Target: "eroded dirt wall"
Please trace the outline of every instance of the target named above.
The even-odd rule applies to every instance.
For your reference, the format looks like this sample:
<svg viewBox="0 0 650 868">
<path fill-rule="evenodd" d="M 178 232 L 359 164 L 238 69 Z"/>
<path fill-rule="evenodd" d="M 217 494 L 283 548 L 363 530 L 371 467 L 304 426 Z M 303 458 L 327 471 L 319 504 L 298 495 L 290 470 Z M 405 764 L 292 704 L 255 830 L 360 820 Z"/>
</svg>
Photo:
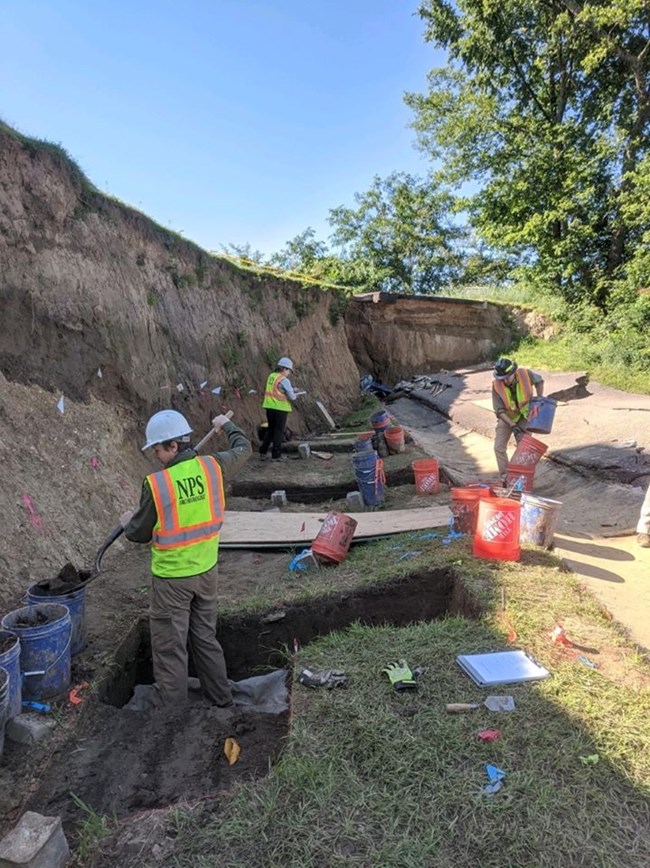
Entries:
<svg viewBox="0 0 650 868">
<path fill-rule="evenodd" d="M 360 369 L 372 373 L 378 380 L 391 384 L 418 374 L 460 367 L 495 358 L 501 348 L 509 344 L 517 328 L 507 308 L 483 302 L 440 298 L 413 298 L 377 293 L 356 297 L 349 305 L 346 314 L 346 326 L 349 346 Z"/>
<path fill-rule="evenodd" d="M 49 565 L 59 567 L 67 557 L 90 558 L 119 515 L 137 497 L 142 474 L 151 468 L 139 453 L 144 423 L 153 411 L 170 405 L 184 412 L 201 435 L 207 429 L 212 412 L 233 409 L 236 421 L 252 435 L 262 418 L 261 395 L 269 368 L 282 355 L 290 354 L 297 366 L 294 385 L 307 391 L 289 425 L 297 433 L 323 424 L 313 399 L 321 399 L 335 416 L 351 410 L 358 396 L 358 371 L 348 348 L 344 325 L 338 314 L 340 298 L 315 288 L 237 268 L 156 225 L 145 216 L 95 191 L 73 166 L 57 151 L 26 141 L 0 126 L 0 461 L 4 461 L 0 503 L 4 526 L 0 541 L 1 597 L 10 599 L 28 573 L 41 578 Z M 32 516 L 28 502 L 39 508 L 40 523 Z M 62 394 L 66 401 L 63 415 L 55 407 Z M 218 398 L 208 390 L 222 385 Z"/>
</svg>

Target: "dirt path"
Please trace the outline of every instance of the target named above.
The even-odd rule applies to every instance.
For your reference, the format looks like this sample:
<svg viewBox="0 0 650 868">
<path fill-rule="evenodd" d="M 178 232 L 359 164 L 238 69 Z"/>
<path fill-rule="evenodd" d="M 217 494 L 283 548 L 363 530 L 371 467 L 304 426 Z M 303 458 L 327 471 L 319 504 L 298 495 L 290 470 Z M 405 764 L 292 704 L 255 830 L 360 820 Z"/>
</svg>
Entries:
<svg viewBox="0 0 650 868">
<path fill-rule="evenodd" d="M 633 530 L 636 523 L 644 489 L 601 478 L 594 468 L 588 478 L 584 466 L 577 472 L 566 465 L 544 459 L 536 474 L 535 494 L 562 501 L 563 505 L 559 521 L 555 552 L 584 582 L 587 587 L 628 632 L 632 641 L 646 650 L 650 650 L 650 620 L 647 615 L 650 605 L 650 551 L 637 547 Z M 410 399 L 401 399 L 391 404 L 391 413 L 411 429 L 416 442 L 427 452 L 438 457 L 458 483 L 486 477 L 496 473 L 492 438 L 446 418 L 425 404 Z M 613 440 L 612 419 L 608 429 L 606 407 L 600 408 L 596 396 L 589 413 L 598 417 L 602 436 Z M 610 463 L 600 473 L 614 476 L 616 468 Z M 455 414 L 471 424 L 473 414 L 462 413 Z M 488 431 L 488 420 L 481 414 L 482 429 Z M 627 403 L 634 403 L 635 396 L 627 395 Z M 560 450 L 564 438 L 560 435 L 557 439 Z M 631 429 L 626 428 L 621 437 Z"/>
</svg>

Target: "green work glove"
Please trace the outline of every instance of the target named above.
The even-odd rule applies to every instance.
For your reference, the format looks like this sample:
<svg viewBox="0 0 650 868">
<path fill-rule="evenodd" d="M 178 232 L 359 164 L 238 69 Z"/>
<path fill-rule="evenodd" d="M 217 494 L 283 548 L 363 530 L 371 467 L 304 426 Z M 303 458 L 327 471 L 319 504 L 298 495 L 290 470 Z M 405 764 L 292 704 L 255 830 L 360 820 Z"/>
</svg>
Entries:
<svg viewBox="0 0 650 868">
<path fill-rule="evenodd" d="M 382 670 L 388 677 L 395 690 L 399 691 L 408 690 L 417 690 L 418 686 L 414 674 L 404 659 L 392 663 Z"/>
</svg>

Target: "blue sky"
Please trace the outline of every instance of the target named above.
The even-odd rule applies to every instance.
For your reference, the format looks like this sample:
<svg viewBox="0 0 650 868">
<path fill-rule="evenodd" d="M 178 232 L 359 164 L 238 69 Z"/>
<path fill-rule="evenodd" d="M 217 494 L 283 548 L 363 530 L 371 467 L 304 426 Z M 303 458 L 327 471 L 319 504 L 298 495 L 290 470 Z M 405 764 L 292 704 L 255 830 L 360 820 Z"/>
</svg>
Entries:
<svg viewBox="0 0 650 868">
<path fill-rule="evenodd" d="M 23 133 L 61 143 L 98 188 L 143 211 L 159 222 L 215 252 L 228 243 L 246 244 L 269 255 L 310 225 L 323 240 L 329 235 L 328 209 L 353 203 L 354 193 L 368 189 L 374 176 L 397 170 L 423 174 L 429 166 L 414 147 L 414 133 L 406 127 L 412 116 L 401 100 L 405 90 L 425 91 L 427 71 L 443 61 L 422 39 L 422 22 L 414 14 L 418 0 L 127 0 L 102 3 L 85 0 L 2 0 L 0 14 L 3 47 L 0 56 L 0 117 Z"/>
</svg>

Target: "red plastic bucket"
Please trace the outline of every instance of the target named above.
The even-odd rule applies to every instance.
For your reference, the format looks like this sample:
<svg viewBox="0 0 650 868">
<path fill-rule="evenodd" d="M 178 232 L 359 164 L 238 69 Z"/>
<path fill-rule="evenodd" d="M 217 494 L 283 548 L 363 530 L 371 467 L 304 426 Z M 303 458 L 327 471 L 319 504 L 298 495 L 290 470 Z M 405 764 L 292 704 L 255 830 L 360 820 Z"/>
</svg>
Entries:
<svg viewBox="0 0 650 868">
<path fill-rule="evenodd" d="M 520 503 L 510 498 L 491 498 L 479 499 L 477 523 L 473 544 L 473 554 L 477 557 L 489 559 L 516 561 L 520 560 L 521 550 L 519 541 L 520 523 Z"/>
<path fill-rule="evenodd" d="M 415 481 L 416 493 L 423 495 L 431 495 L 439 492 L 439 468 L 438 461 L 434 459 L 419 459 L 412 462 L 412 468 L 414 473 Z"/>
<path fill-rule="evenodd" d="M 345 559 L 354 535 L 358 522 L 346 514 L 331 512 L 326 515 L 321 528 L 311 547 L 314 554 L 328 562 L 340 563 Z"/>
<path fill-rule="evenodd" d="M 534 478 L 536 467 L 535 465 L 517 465 L 512 462 L 508 464 L 506 475 L 506 488 L 509 489 L 517 485 L 517 490 L 529 493 L 533 491 Z M 518 483 L 521 478 L 522 484 L 520 488 Z"/>
<path fill-rule="evenodd" d="M 479 501 L 484 496 L 483 491 L 490 491 L 477 487 L 468 487 L 464 488 L 451 488 L 451 509 L 454 519 L 454 531 L 461 533 L 474 534 L 476 527 Z"/>
<path fill-rule="evenodd" d="M 399 426 L 393 426 L 395 427 L 387 428 L 384 432 L 384 437 L 389 453 L 394 454 L 404 453 L 405 449 L 405 436 L 403 427 Z"/>
<path fill-rule="evenodd" d="M 548 449 L 547 445 L 528 434 L 524 434 L 521 438 L 511 459 L 512 464 L 520 466 L 535 466 Z"/>
</svg>

